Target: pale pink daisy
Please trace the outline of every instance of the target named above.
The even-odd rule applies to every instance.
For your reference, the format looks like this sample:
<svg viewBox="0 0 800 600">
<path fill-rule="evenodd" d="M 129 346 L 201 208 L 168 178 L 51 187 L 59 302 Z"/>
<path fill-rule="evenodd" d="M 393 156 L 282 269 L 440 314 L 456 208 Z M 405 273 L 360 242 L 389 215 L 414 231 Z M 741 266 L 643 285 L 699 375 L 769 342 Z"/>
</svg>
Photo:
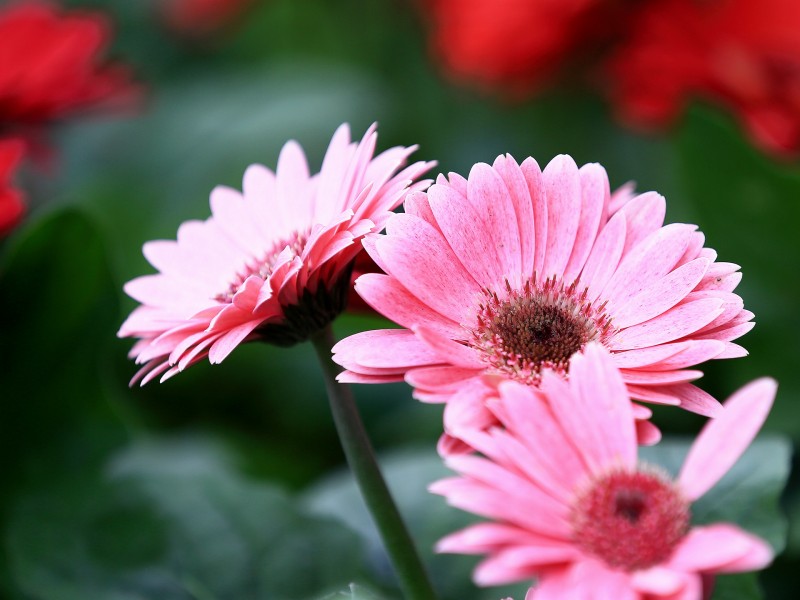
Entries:
<svg viewBox="0 0 800 600">
<path fill-rule="evenodd" d="M 366 249 L 386 274 L 366 274 L 356 281 L 356 291 L 376 310 L 407 329 L 370 330 L 345 339 L 334 347 L 335 360 L 347 369 L 339 378 L 344 382 L 378 383 L 406 379 L 420 401 L 446 402 L 444 432 L 459 437 L 460 430 L 487 427 L 495 420 L 482 401 L 491 391 L 491 380 L 511 379 L 537 386 L 545 367 L 567 376 L 570 357 L 594 340 L 608 347 L 633 399 L 677 406 L 711 417 L 719 412 L 719 403 L 690 382 L 703 374 L 690 367 L 712 358 L 745 356 L 745 349 L 731 342 L 752 328 L 752 313 L 743 309 L 742 298 L 731 292 L 742 278 L 737 265 L 716 261 L 716 251 L 704 247 L 704 237 L 693 224 L 664 224 L 665 199 L 654 191 L 637 195 L 627 185 L 611 196 L 606 172 L 598 163 L 578 167 L 569 156 L 558 156 L 542 171 L 531 157 L 519 165 L 508 155 L 498 157 L 493 165 L 476 164 L 466 179 L 456 174 L 441 177 L 425 192 L 408 194 L 404 214 L 393 215 L 384 234 L 364 238 Z M 635 405 L 641 442 L 655 443 L 660 432 L 646 420 L 650 409 Z"/>
<path fill-rule="evenodd" d="M 692 446 L 676 480 L 655 466 L 638 462 L 634 420 L 625 385 L 608 352 L 595 342 L 571 359 L 569 381 L 546 369 L 539 390 L 510 380 L 499 384 L 498 396 L 488 402 L 502 426 L 467 434 L 468 442 L 483 455 L 452 455 L 445 462 L 461 475 L 436 482 L 430 488 L 456 507 L 491 519 L 447 536 L 438 543 L 438 551 L 487 555 L 473 573 L 479 585 L 496 585 L 538 578 L 538 583 L 528 595 L 528 600 L 579 598 L 586 600 L 700 600 L 703 576 L 761 569 L 771 562 L 774 552 L 766 542 L 728 522 L 691 527 L 691 503 L 701 497 L 727 472 L 753 440 L 769 412 L 776 392 L 776 383 L 767 377 L 754 382 L 732 395 L 717 418 L 709 421 Z"/>
<path fill-rule="evenodd" d="M 378 232 L 409 190 L 425 190 L 430 181 L 412 182 L 436 163 L 419 161 L 401 170 L 416 147 L 394 147 L 374 157 L 377 137 L 374 124 L 359 143 L 351 143 L 348 125 L 341 125 L 332 138 L 319 174 L 310 175 L 305 155 L 297 142 L 289 141 L 280 152 L 276 173 L 261 165 L 251 165 L 244 174 L 243 193 L 227 187 L 215 187 L 210 198 L 212 216 L 204 221 L 188 221 L 179 227 L 177 241 L 152 241 L 144 245 L 144 255 L 160 273 L 139 277 L 125 284 L 126 293 L 141 303 L 122 325 L 118 336 L 140 338 L 130 353 L 144 366 L 134 378 L 143 384 L 160 375 L 162 381 L 208 355 L 210 363 L 219 363 L 243 341 L 262 340 L 286 346 L 304 340 L 326 326 L 344 308 L 353 260 L 362 248 L 360 241 L 367 233 Z"/>
</svg>

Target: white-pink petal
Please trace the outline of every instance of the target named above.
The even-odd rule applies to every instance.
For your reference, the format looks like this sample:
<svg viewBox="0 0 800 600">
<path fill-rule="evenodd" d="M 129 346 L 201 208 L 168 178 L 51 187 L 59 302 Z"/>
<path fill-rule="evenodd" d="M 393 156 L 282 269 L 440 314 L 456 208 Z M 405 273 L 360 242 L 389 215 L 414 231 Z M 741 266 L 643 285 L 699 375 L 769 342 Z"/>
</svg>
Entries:
<svg viewBox="0 0 800 600">
<path fill-rule="evenodd" d="M 570 362 L 570 376 L 568 385 L 558 376 L 550 372 L 545 373 L 542 382 L 542 388 L 550 400 L 551 409 L 584 458 L 589 468 L 596 472 L 606 469 L 613 465 L 631 467 L 635 465 L 637 454 L 636 435 L 630 400 L 622 378 L 605 349 L 600 344 L 592 343 L 586 346 L 583 353 L 574 355 Z"/>
<path fill-rule="evenodd" d="M 577 166 L 572 158 L 566 155 L 560 155 L 551 160 L 542 173 L 544 187 L 547 198 L 547 249 L 543 267 L 539 274 L 543 279 L 553 276 L 561 276 L 565 270 L 574 246 L 581 217 L 581 181 Z"/>
<path fill-rule="evenodd" d="M 731 524 L 720 523 L 706 526 L 693 528 L 678 545 L 669 561 L 669 567 L 678 570 L 700 572 L 724 572 L 725 567 L 749 556 L 760 557 L 749 565 L 742 564 L 744 570 L 761 568 L 770 562 L 772 553 L 763 541 Z"/>
<path fill-rule="evenodd" d="M 724 409 L 721 414 L 707 424 L 696 439 L 682 467 L 678 480 L 686 496 L 693 500 L 701 496 L 716 483 L 733 465 L 750 444 L 763 424 L 771 408 L 777 389 L 777 382 L 768 378 L 762 378 L 747 385 L 734 394 L 724 405 Z"/>
</svg>

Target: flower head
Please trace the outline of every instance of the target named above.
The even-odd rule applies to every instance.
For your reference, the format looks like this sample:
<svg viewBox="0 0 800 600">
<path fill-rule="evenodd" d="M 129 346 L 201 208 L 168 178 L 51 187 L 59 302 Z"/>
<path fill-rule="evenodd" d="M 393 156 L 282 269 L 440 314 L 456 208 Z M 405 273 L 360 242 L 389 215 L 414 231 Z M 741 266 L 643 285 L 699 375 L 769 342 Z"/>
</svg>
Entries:
<svg viewBox="0 0 800 600">
<path fill-rule="evenodd" d="M 98 13 L 70 12 L 62 13 L 48 3 L 40 0 L 26 0 L 0 9 L 0 127 L 23 124 L 37 124 L 59 118 L 81 109 L 114 102 L 128 102 L 137 94 L 130 82 L 130 74 L 127 68 L 116 65 L 102 65 L 99 56 L 109 40 L 109 28 L 106 18 Z"/>
<path fill-rule="evenodd" d="M 621 41 L 610 57 L 604 81 L 610 81 L 612 98 L 624 120 L 646 126 L 660 126 L 675 120 L 690 99 L 698 97 L 722 103 L 735 111 L 752 137 L 761 147 L 776 153 L 797 153 L 800 149 L 800 6 L 795 0 L 766 0 L 758 3 L 747 0 L 718 0 L 710 2 L 698 2 L 690 0 L 656 0 L 644 3 L 635 11 L 629 37 Z"/>
<path fill-rule="evenodd" d="M 519 165 L 509 156 L 500 156 L 493 165 L 477 164 L 466 179 L 458 175 L 440 176 L 427 192 L 408 195 L 404 213 L 391 217 L 385 235 L 366 237 L 363 245 L 386 274 L 367 274 L 357 279 L 356 290 L 374 309 L 407 329 L 369 331 L 349 337 L 334 347 L 335 360 L 347 369 L 339 380 L 368 383 L 404 380 L 414 386 L 417 399 L 445 403 L 445 432 L 457 437 L 462 429 L 485 428 L 496 421 L 484 402 L 494 383 L 507 378 L 537 387 L 546 369 L 568 377 L 570 358 L 594 341 L 608 347 L 633 399 L 675 405 L 711 417 L 719 411 L 719 402 L 689 383 L 703 374 L 688 368 L 709 359 L 741 356 L 747 353 L 731 341 L 752 328 L 752 315 L 732 291 L 741 279 L 736 264 L 715 262 L 716 252 L 703 246 L 705 237 L 691 224 L 664 224 L 665 200 L 654 192 L 636 195 L 626 186 L 612 196 L 604 169 L 595 163 L 579 168 L 569 156 L 556 157 L 542 172 L 531 157 Z M 656 441 L 659 432 L 645 420 L 639 423 L 641 441 Z M 637 404 L 635 416 L 646 419 L 651 411 Z"/>
<path fill-rule="evenodd" d="M 444 68 L 455 76 L 516 94 L 529 92 L 557 76 L 578 52 L 589 52 L 589 46 L 612 30 L 613 20 L 604 18 L 604 27 L 596 27 L 598 15 L 613 11 L 614 4 L 597 0 L 426 0 L 421 4 L 432 27 L 431 45 L 433 52 L 443 64 Z"/>
<path fill-rule="evenodd" d="M 140 338 L 130 354 L 145 365 L 133 380 L 142 379 L 142 384 L 163 373 L 162 381 L 207 355 L 212 363 L 220 363 L 240 342 L 258 339 L 286 346 L 304 340 L 326 326 L 344 308 L 352 263 L 361 249 L 361 237 L 380 230 L 408 190 L 424 190 L 430 182 L 411 183 L 435 163 L 417 162 L 399 171 L 416 148 L 395 147 L 373 157 L 377 136 L 373 125 L 359 143 L 351 143 L 348 125 L 343 125 L 335 132 L 318 175 L 310 175 L 303 151 L 295 141 L 288 142 L 280 152 L 276 173 L 258 164 L 246 169 L 242 192 L 218 186 L 211 194 L 211 217 L 204 221 L 188 221 L 179 228 L 177 241 L 152 241 L 144 245 L 144 256 L 161 272 L 132 280 L 124 287 L 128 294 L 141 303 L 122 325 L 119 336 Z"/>
<path fill-rule="evenodd" d="M 10 179 L 23 154 L 24 146 L 21 141 L 12 139 L 0 139 L 0 236 L 4 236 L 15 227 L 22 217 L 25 209 L 22 199 L 22 194 L 16 189 L 11 186 Z"/>
<path fill-rule="evenodd" d="M 510 380 L 500 384 L 498 394 L 489 403 L 501 426 L 485 431 L 472 431 L 466 440 L 484 456 L 450 456 L 446 463 L 460 475 L 433 483 L 431 490 L 446 497 L 450 504 L 490 519 L 448 536 L 439 542 L 439 551 L 488 555 L 474 573 L 477 584 L 496 585 L 536 578 L 540 581 L 527 597 L 532 599 L 609 597 L 648 600 L 659 598 L 700 599 L 703 575 L 761 569 L 771 561 L 773 552 L 764 541 L 728 523 L 691 527 L 691 506 L 727 472 L 751 442 L 766 418 L 775 395 L 776 383 L 768 378 L 753 382 L 732 396 L 719 417 L 709 421 L 693 445 L 676 480 L 656 467 L 638 462 L 634 420 L 624 383 L 608 352 L 595 342 L 571 359 L 569 382 L 549 370 L 543 374 L 540 390 Z"/>
</svg>

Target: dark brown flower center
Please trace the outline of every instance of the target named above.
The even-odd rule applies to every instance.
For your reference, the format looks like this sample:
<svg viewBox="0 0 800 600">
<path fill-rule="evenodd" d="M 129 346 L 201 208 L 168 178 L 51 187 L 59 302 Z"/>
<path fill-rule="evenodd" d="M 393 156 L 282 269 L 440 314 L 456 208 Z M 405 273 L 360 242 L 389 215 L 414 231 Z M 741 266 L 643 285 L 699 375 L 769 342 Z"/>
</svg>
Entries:
<svg viewBox="0 0 800 600">
<path fill-rule="evenodd" d="M 688 531 L 690 516 L 689 504 L 675 484 L 667 477 L 656 471 L 645 468 L 635 471 L 615 470 L 593 481 L 576 499 L 572 508 L 571 518 L 574 542 L 586 552 L 600 559 L 613 568 L 629 571 L 645 569 L 669 559 L 675 547 Z"/>
<path fill-rule="evenodd" d="M 480 306 L 477 327 L 469 344 L 480 350 L 492 369 L 530 383 L 538 381 L 542 368 L 549 368 L 565 373 L 572 355 L 582 350 L 587 342 L 605 339 L 610 331 L 610 322 L 602 307 L 596 308 L 586 300 L 587 291 L 577 293 L 578 281 L 567 287 L 553 277 L 537 287 L 535 277 L 518 290 L 514 290 L 508 285 L 502 297 L 496 293 L 487 291 L 485 300 Z"/>
</svg>

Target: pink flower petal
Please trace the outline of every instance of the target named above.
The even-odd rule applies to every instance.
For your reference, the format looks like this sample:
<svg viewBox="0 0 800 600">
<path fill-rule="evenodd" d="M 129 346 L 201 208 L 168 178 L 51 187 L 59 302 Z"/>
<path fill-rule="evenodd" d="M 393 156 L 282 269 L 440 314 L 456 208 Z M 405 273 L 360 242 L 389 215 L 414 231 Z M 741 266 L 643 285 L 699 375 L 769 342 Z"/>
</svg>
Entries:
<svg viewBox="0 0 800 600">
<path fill-rule="evenodd" d="M 455 366 L 467 369 L 481 370 L 485 368 L 485 364 L 480 358 L 477 352 L 470 347 L 454 341 L 438 332 L 432 328 L 421 325 L 417 325 L 413 330 L 416 336 L 437 354 L 441 358 L 440 362 L 446 362 Z"/>
<path fill-rule="evenodd" d="M 609 306 L 616 308 L 641 291 L 673 270 L 684 252 L 696 227 L 692 225 L 673 223 L 657 230 L 631 249 L 622 259 L 618 268 L 601 293 L 601 297 L 608 301 Z"/>
<path fill-rule="evenodd" d="M 440 234 L 424 221 L 411 215 L 397 213 L 387 222 L 387 230 L 391 235 L 381 236 L 375 241 L 376 247 L 386 266 L 389 274 L 397 278 L 400 283 L 421 301 L 440 313 L 458 321 L 474 303 L 480 291 L 480 286 L 463 268 L 461 264 Z"/>
<path fill-rule="evenodd" d="M 609 201 L 608 212 L 609 215 L 614 215 L 624 206 L 636 197 L 635 190 L 635 182 L 631 181 L 628 181 L 612 192 L 611 197 Z"/>
<path fill-rule="evenodd" d="M 712 264 L 697 289 L 724 291 L 731 292 L 736 288 L 742 277 L 742 273 L 738 272 L 740 266 L 732 263 L 721 262 Z"/>
<path fill-rule="evenodd" d="M 627 233 L 624 249 L 624 255 L 634 248 L 644 239 L 663 226 L 666 209 L 666 202 L 663 196 L 655 192 L 647 192 L 634 197 L 620 209 L 620 213 L 626 217 Z"/>
<path fill-rule="evenodd" d="M 429 486 L 430 492 L 444 496 L 449 504 L 457 508 L 491 519 L 495 519 L 514 524 L 540 535 L 554 537 L 566 540 L 569 535 L 569 528 L 566 522 L 565 508 L 562 504 L 560 512 L 551 499 L 543 494 L 533 494 L 529 496 L 515 495 L 511 503 L 506 491 L 501 492 L 479 481 L 468 478 L 450 478 L 435 482 Z M 463 455 L 448 456 L 447 461 L 457 460 L 469 456 Z M 524 488 L 527 493 L 531 488 Z"/>
<path fill-rule="evenodd" d="M 746 334 L 755 326 L 755 322 L 746 322 L 741 324 L 731 325 L 726 325 L 717 329 L 705 332 L 697 336 L 700 339 L 711 339 L 723 341 L 730 341 L 738 338 Z"/>
<path fill-rule="evenodd" d="M 581 182 L 577 166 L 572 158 L 566 155 L 561 155 L 554 158 L 543 171 L 543 182 L 547 197 L 547 236 L 548 244 L 543 267 L 540 275 L 544 278 L 563 275 L 574 246 L 581 216 Z"/>
<path fill-rule="evenodd" d="M 632 398 L 648 402 L 659 404 L 675 406 L 680 406 L 682 400 L 671 393 L 667 393 L 663 390 L 669 389 L 669 386 L 652 387 L 638 386 L 634 384 L 627 385 L 628 392 Z"/>
<path fill-rule="evenodd" d="M 478 554 L 487 552 L 507 546 L 520 543 L 543 546 L 547 548 L 565 548 L 570 546 L 563 543 L 539 536 L 515 526 L 500 523 L 482 522 L 471 526 L 443 538 L 436 544 L 436 551 L 444 553 Z"/>
<path fill-rule="evenodd" d="M 365 302 L 391 320 L 405 327 L 410 329 L 417 325 L 423 325 L 439 333 L 455 339 L 466 337 L 466 332 L 458 323 L 435 311 L 415 297 L 395 279 L 385 274 L 368 273 L 359 277 L 355 283 L 355 289 Z"/>
<path fill-rule="evenodd" d="M 462 432 L 468 432 L 472 430 L 481 431 L 496 423 L 496 418 L 486 406 L 484 395 L 480 393 L 481 384 L 477 379 L 464 384 L 448 399 L 443 416 L 443 425 L 446 433 L 460 438 Z"/>
<path fill-rule="evenodd" d="M 640 370 L 657 371 L 664 371 L 682 368 L 699 364 L 714 358 L 720 358 L 725 349 L 725 343 L 717 340 L 697 340 L 693 339 L 688 341 L 674 344 L 677 347 L 683 347 L 683 349 L 671 356 L 642 368 Z"/>
<path fill-rule="evenodd" d="M 545 572 L 540 579 L 537 586 L 532 587 L 525 600 L 563 600 L 567 599 L 594 600 L 641 600 L 640 596 L 634 589 L 630 574 L 605 567 L 600 562 L 590 559 L 574 563 L 565 569 L 552 569 Z"/>
<path fill-rule="evenodd" d="M 658 443 L 662 438 L 662 433 L 658 428 L 649 421 L 641 420 L 637 420 L 635 423 L 637 439 L 638 444 L 644 446 L 652 446 Z"/>
<path fill-rule="evenodd" d="M 777 388 L 776 382 L 768 378 L 762 378 L 747 385 L 734 394 L 725 404 L 722 413 L 706 425 L 695 441 L 684 463 L 678 479 L 687 497 L 693 500 L 699 498 L 719 480 L 733 465 L 750 444 L 761 427 L 768 414 L 773 402 Z"/>
<path fill-rule="evenodd" d="M 700 572 L 733 572 L 724 570 L 727 565 L 734 564 L 742 558 L 750 556 L 757 559 L 751 562 L 753 569 L 761 568 L 771 562 L 772 552 L 762 540 L 744 532 L 734 525 L 723 523 L 693 528 L 679 544 L 669 562 L 669 567 L 678 570 Z M 748 566 L 741 570 L 750 570 Z"/>
<path fill-rule="evenodd" d="M 544 186 L 542 172 L 538 164 L 533 158 L 529 157 L 520 165 L 526 180 L 532 204 L 534 217 L 534 230 L 527 232 L 527 236 L 533 234 L 535 247 L 534 272 L 543 274 L 545 257 L 547 252 L 548 238 L 548 202 Z"/>
<path fill-rule="evenodd" d="M 402 374 L 372 375 L 361 374 L 349 371 L 344 371 L 335 378 L 340 383 L 376 384 L 402 382 L 403 378 Z"/>
<path fill-rule="evenodd" d="M 593 471 L 600 471 L 614 464 L 630 467 L 635 465 L 637 454 L 636 435 L 630 400 L 622 378 L 605 349 L 597 343 L 591 343 L 586 346 L 583 353 L 574 355 L 570 362 L 570 373 L 569 386 L 559 377 L 549 372 L 544 373 L 542 388 L 549 397 L 563 399 L 551 403 L 551 408 L 566 432 Z"/>
<path fill-rule="evenodd" d="M 574 281 L 579 275 L 583 269 L 597 237 L 610 196 L 608 178 L 605 170 L 601 165 L 595 163 L 582 166 L 579 170 L 581 186 L 581 198 L 580 219 L 575 242 L 571 255 L 563 274 L 563 279 L 568 282 Z"/>
<path fill-rule="evenodd" d="M 723 309 L 721 300 L 715 299 L 704 299 L 680 305 L 648 321 L 617 332 L 608 342 L 608 347 L 612 350 L 626 350 L 646 347 L 673 341 L 697 331 L 721 313 Z"/>
<path fill-rule="evenodd" d="M 613 322 L 615 327 L 621 329 L 647 321 L 665 312 L 683 300 L 701 280 L 709 265 L 707 259 L 698 259 L 681 266 L 655 282 L 628 300 L 613 311 Z"/>
<path fill-rule="evenodd" d="M 683 383 L 695 380 L 703 376 L 703 372 L 696 370 L 651 371 L 643 370 L 622 370 L 621 374 L 626 384 L 646 385 L 657 386 Z"/>
<path fill-rule="evenodd" d="M 749 354 L 747 350 L 741 346 L 737 344 L 730 342 L 723 342 L 724 348 L 722 352 L 714 358 L 720 359 L 737 358 L 745 357 Z"/>
<path fill-rule="evenodd" d="M 432 349 L 420 340 L 410 331 L 406 330 L 391 329 L 389 330 L 376 330 L 361 332 L 340 341 L 332 348 L 333 360 L 339 364 L 355 365 L 379 368 L 397 368 L 399 373 L 403 367 L 420 366 L 444 362 L 437 352 Z"/>
<path fill-rule="evenodd" d="M 482 483 L 495 495 L 506 498 L 505 520 L 526 525 L 533 523 L 535 532 L 539 532 L 565 540 L 569 540 L 568 506 L 545 493 L 534 482 L 484 458 L 472 455 L 449 456 L 444 462 L 450 468 L 469 478 L 469 481 Z"/>
<path fill-rule="evenodd" d="M 560 565 L 575 559 L 579 555 L 575 548 L 567 545 L 544 545 L 538 546 L 527 544 L 523 547 L 516 547 L 499 551 L 491 558 L 480 563 L 473 574 L 473 579 L 478 586 L 493 586 L 509 584 L 525 579 L 530 579 L 544 566 Z"/>
<path fill-rule="evenodd" d="M 276 192 L 277 200 L 274 205 L 275 217 L 283 226 L 287 232 L 301 224 L 307 225 L 307 206 L 298 205 L 297 190 L 306 188 L 306 183 L 309 178 L 309 171 L 305 156 L 302 149 L 297 142 L 291 140 L 284 145 L 279 155 L 276 172 Z"/>
<path fill-rule="evenodd" d="M 740 532 L 746 537 L 750 539 L 750 549 L 742 556 L 720 567 L 716 572 L 721 573 L 733 573 L 753 571 L 764 569 L 773 561 L 775 554 L 771 546 L 761 539 L 746 532 Z"/>
<path fill-rule="evenodd" d="M 491 240 L 492 244 L 488 250 L 483 262 L 496 265 L 491 278 L 486 280 L 484 285 L 501 281 L 507 274 L 520 273 L 522 265 L 521 260 L 520 237 L 515 208 L 506 184 L 495 170 L 485 163 L 478 163 L 471 168 L 467 186 L 467 197 L 473 217 L 482 230 L 480 240 Z M 496 259 L 490 261 L 492 254 Z M 473 244 L 479 241 L 473 239 Z"/>
<path fill-rule="evenodd" d="M 213 364 L 218 364 L 232 352 L 260 323 L 259 321 L 251 321 L 251 322 L 232 328 L 223 335 L 210 347 L 209 354 L 209 361 Z"/>
<path fill-rule="evenodd" d="M 657 596 L 670 596 L 679 592 L 685 585 L 685 574 L 681 572 L 672 570 L 661 566 L 657 566 L 644 570 L 638 571 L 632 574 L 632 583 L 635 589 L 640 592 Z"/>
<path fill-rule="evenodd" d="M 588 290 L 588 300 L 595 301 L 616 270 L 622 255 L 626 233 L 626 224 L 624 215 L 615 215 L 600 232 L 587 260 L 581 275 L 582 283 Z"/>
<path fill-rule="evenodd" d="M 441 230 L 431 209 L 427 193 L 419 192 L 411 192 L 405 197 L 403 205 L 405 213 L 415 216 L 425 221 L 441 234 Z M 438 185 L 442 185 L 437 181 Z"/>
<path fill-rule="evenodd" d="M 405 377 L 406 382 L 413 387 L 425 390 L 434 390 L 444 392 L 452 392 L 458 390 L 461 385 L 466 381 L 476 376 L 475 370 L 471 369 L 449 366 L 435 366 L 433 367 L 416 368 L 408 371 Z"/>
<path fill-rule="evenodd" d="M 690 342 L 678 342 L 674 343 L 668 343 L 655 346 L 612 353 L 612 358 L 615 364 L 618 368 L 629 369 L 639 368 L 646 369 L 653 365 L 661 362 L 679 354 L 685 349 L 689 347 Z"/>
<path fill-rule="evenodd" d="M 679 399 L 681 408 L 705 416 L 712 417 L 716 417 L 720 415 L 722 411 L 722 407 L 720 403 L 708 393 L 689 383 L 680 383 L 680 384 L 660 386 L 658 390 Z"/>
<path fill-rule="evenodd" d="M 525 472 L 534 480 L 539 482 L 542 488 L 562 497 L 571 493 L 577 483 L 587 476 L 586 466 L 578 450 L 554 416 L 552 409 L 542 394 L 516 382 L 509 381 L 500 384 L 500 399 L 488 402 L 490 408 L 509 431 L 508 437 L 498 433 L 497 447 L 509 447 L 508 454 L 519 469 Z M 512 456 L 526 456 L 526 467 L 521 466 Z M 516 451 L 516 443 L 524 445 L 527 452 Z"/>
<path fill-rule="evenodd" d="M 448 186 L 434 185 L 427 192 L 430 207 L 444 237 L 463 268 L 482 286 L 490 286 L 502 278 L 502 273 L 506 272 L 495 251 L 495 241 L 488 231 L 490 224 L 484 222 L 480 214 L 466 198 Z M 485 193 L 497 193 L 497 190 L 485 190 Z M 516 222 L 511 222 L 507 227 L 516 227 Z M 499 181 L 496 186 L 502 185 Z"/>
<path fill-rule="evenodd" d="M 534 211 L 531 196 L 525 176 L 521 168 L 509 154 L 496 158 L 492 166 L 500 175 L 508 189 L 514 209 L 518 226 L 518 232 L 520 243 L 520 261 L 519 281 L 513 281 L 514 273 L 504 274 L 511 278 L 512 285 L 521 283 L 533 275 L 536 250 Z"/>
</svg>

